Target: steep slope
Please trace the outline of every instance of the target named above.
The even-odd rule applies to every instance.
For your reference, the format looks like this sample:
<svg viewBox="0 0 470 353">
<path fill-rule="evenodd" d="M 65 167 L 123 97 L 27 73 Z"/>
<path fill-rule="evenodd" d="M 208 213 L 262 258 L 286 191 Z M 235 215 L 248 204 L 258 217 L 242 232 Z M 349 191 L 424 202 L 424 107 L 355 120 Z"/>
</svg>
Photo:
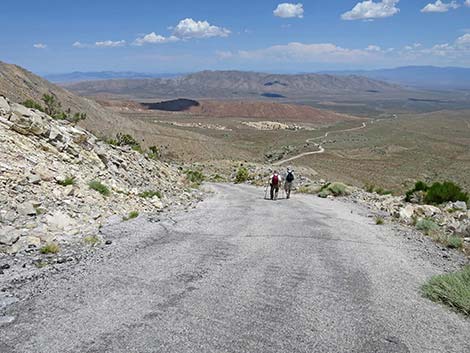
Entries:
<svg viewBox="0 0 470 353">
<path fill-rule="evenodd" d="M 274 98 L 278 95 L 290 98 L 305 97 L 321 94 L 332 94 L 370 92 L 398 92 L 402 89 L 398 86 L 359 76 L 338 76 L 313 74 L 291 75 L 283 75 L 233 71 L 205 71 L 180 77 L 167 79 L 106 80 L 102 81 L 84 82 L 66 85 L 67 88 L 82 95 L 92 96 L 109 94 L 135 98 L 169 97 L 173 98 L 183 96 L 194 98 L 258 98 L 272 95 Z"/>
<path fill-rule="evenodd" d="M 111 146 L 99 140 L 88 131 L 54 119 L 40 112 L 9 101 L 0 96 L 0 252 L 14 253 L 26 248 L 37 247 L 49 242 L 67 243 L 81 241 L 84 236 L 97 236 L 101 225 L 107 223 L 110 216 L 117 215 L 119 220 L 133 212 L 156 212 L 164 207 L 187 203 L 191 197 L 189 193 L 183 191 L 186 187 L 184 176 L 177 168 L 125 147 Z M 89 182 L 95 182 L 94 189 Z"/>
<path fill-rule="evenodd" d="M 73 113 L 78 112 L 82 112 L 87 114 L 87 119 L 79 124 L 97 134 L 112 134 L 120 130 L 128 127 L 130 123 L 117 114 L 104 108 L 94 101 L 80 97 L 70 92 L 63 88 L 59 87 L 36 75 L 18 66 L 0 62 L 0 94 L 8 97 L 15 102 L 20 103 L 30 99 L 40 102 L 43 94 L 54 94 L 61 103 L 64 110 L 70 108 Z"/>
</svg>

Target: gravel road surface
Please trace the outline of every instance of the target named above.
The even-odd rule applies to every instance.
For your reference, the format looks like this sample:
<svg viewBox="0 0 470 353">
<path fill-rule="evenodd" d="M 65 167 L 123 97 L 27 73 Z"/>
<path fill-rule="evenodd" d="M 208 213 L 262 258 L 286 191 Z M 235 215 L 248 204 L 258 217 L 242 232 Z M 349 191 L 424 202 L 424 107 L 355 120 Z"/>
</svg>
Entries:
<svg viewBox="0 0 470 353">
<path fill-rule="evenodd" d="M 24 286 L 21 300 L 8 306 L 6 313 L 14 321 L 0 325 L 0 352 L 57 353 L 114 352 L 132 353 L 161 352 L 263 352 L 449 352 L 470 353 L 470 320 L 420 296 L 419 289 L 426 279 L 445 270 L 439 255 L 426 256 L 418 245 L 397 234 L 396 225 L 377 226 L 366 210 L 355 204 L 304 195 L 294 195 L 291 200 L 268 201 L 263 199 L 263 190 L 248 186 L 209 185 L 213 193 L 194 209 L 152 222 L 143 217 L 127 223 L 110 226 L 104 230 L 105 238 L 113 240 L 113 245 L 96 260 Z"/>
</svg>

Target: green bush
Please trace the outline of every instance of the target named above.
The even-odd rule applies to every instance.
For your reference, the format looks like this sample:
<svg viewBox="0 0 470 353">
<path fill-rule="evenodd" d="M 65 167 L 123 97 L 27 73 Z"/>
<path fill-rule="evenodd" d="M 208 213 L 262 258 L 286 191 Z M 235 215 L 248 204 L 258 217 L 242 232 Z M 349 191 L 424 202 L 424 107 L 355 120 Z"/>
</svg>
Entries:
<svg viewBox="0 0 470 353">
<path fill-rule="evenodd" d="M 162 195 L 160 191 L 146 191 L 139 194 L 139 196 L 143 198 L 151 198 L 155 197 L 162 198 Z"/>
<path fill-rule="evenodd" d="M 139 216 L 139 212 L 135 211 L 131 211 L 133 212 L 130 212 L 128 216 L 123 217 L 123 220 L 126 221 L 137 218 Z"/>
<path fill-rule="evenodd" d="M 55 254 L 59 252 L 60 250 L 60 248 L 58 244 L 54 243 L 49 243 L 40 248 L 40 253 L 43 254 Z"/>
<path fill-rule="evenodd" d="M 39 110 L 39 111 L 44 112 L 44 110 L 43 106 L 39 103 L 33 100 L 29 99 L 25 101 L 21 104 L 28 108 Z"/>
<path fill-rule="evenodd" d="M 437 230 L 439 227 L 434 221 L 427 219 L 424 219 L 417 221 L 416 226 L 417 229 L 422 231 L 426 234 L 427 234 L 431 231 Z"/>
<path fill-rule="evenodd" d="M 235 183 L 242 183 L 246 182 L 249 178 L 249 173 L 247 168 L 245 167 L 240 167 L 237 172 L 235 180 Z"/>
<path fill-rule="evenodd" d="M 365 190 L 370 193 L 373 193 L 375 189 L 375 185 L 371 183 L 366 183 L 364 187 Z"/>
<path fill-rule="evenodd" d="M 405 200 L 406 202 L 410 202 L 412 198 L 414 193 L 419 191 L 426 192 L 429 188 L 429 187 L 426 183 L 421 181 L 417 181 L 415 184 L 414 188 L 406 192 Z"/>
<path fill-rule="evenodd" d="M 430 279 L 422 288 L 422 292 L 424 296 L 436 302 L 439 302 L 447 305 L 458 311 L 470 316 L 470 266 L 466 266 L 463 270 L 455 273 L 436 276 Z"/>
<path fill-rule="evenodd" d="M 447 247 L 454 249 L 461 249 L 463 246 L 464 242 L 462 238 L 458 236 L 452 235 L 454 236 L 450 236 L 447 240 Z"/>
<path fill-rule="evenodd" d="M 150 146 L 149 148 L 149 152 L 147 154 L 148 158 L 156 160 L 160 158 L 161 157 L 161 153 L 159 148 L 155 146 Z"/>
<path fill-rule="evenodd" d="M 187 170 L 185 173 L 188 180 L 193 184 L 197 186 L 201 184 L 205 179 L 204 175 L 199 171 Z"/>
<path fill-rule="evenodd" d="M 376 225 L 383 225 L 384 223 L 384 219 L 381 217 L 376 217 L 375 221 Z"/>
<path fill-rule="evenodd" d="M 336 182 L 337 183 L 333 183 L 328 186 L 328 190 L 335 196 L 342 196 L 347 194 L 347 187 L 345 184 Z"/>
<path fill-rule="evenodd" d="M 428 204 L 440 204 L 448 202 L 452 202 L 461 201 L 468 203 L 469 198 L 468 194 L 462 191 L 460 187 L 452 182 L 447 181 L 443 183 L 434 183 L 427 191 L 425 198 L 425 202 Z"/>
<path fill-rule="evenodd" d="M 88 245 L 93 246 L 98 245 L 101 241 L 99 237 L 95 235 L 93 236 L 86 236 L 83 240 L 84 243 Z"/>
<path fill-rule="evenodd" d="M 68 176 L 63 180 L 58 181 L 57 183 L 62 186 L 64 186 L 75 185 L 76 181 L 76 178 L 72 176 Z"/>
<path fill-rule="evenodd" d="M 94 190 L 98 192 L 102 195 L 105 196 L 109 196 L 111 193 L 108 187 L 100 182 L 95 180 L 96 181 L 92 181 L 88 184 L 90 189 Z"/>
</svg>

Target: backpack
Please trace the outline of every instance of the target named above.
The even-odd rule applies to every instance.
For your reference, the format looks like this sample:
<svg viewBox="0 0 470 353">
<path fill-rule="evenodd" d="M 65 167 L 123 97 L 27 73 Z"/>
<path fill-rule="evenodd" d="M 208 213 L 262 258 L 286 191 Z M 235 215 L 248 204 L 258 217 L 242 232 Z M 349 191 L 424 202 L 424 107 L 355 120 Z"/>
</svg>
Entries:
<svg viewBox="0 0 470 353">
<path fill-rule="evenodd" d="M 272 178 L 272 185 L 277 186 L 279 182 L 279 176 L 276 174 L 274 174 Z"/>
<path fill-rule="evenodd" d="M 288 172 L 286 177 L 286 181 L 290 183 L 291 182 L 294 180 L 294 176 L 292 172 Z"/>
</svg>

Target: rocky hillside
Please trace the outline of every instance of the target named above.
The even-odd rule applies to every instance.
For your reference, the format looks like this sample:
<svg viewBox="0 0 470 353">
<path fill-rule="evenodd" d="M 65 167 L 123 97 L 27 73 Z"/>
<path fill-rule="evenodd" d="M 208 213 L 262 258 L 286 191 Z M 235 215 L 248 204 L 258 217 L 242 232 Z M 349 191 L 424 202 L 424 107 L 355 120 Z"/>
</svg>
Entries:
<svg viewBox="0 0 470 353">
<path fill-rule="evenodd" d="M 377 93 L 382 92 L 399 92 L 403 90 L 398 86 L 359 76 L 341 76 L 314 74 L 290 75 L 283 75 L 233 71 L 206 71 L 175 78 L 139 79 L 132 80 L 126 79 L 82 82 L 66 85 L 67 88 L 79 94 L 88 96 L 111 95 L 134 98 L 174 98 L 183 96 L 193 98 L 264 98 L 283 97 L 288 98 L 317 96 L 321 94 L 339 94 L 367 92 Z"/>
<path fill-rule="evenodd" d="M 194 196 L 186 190 L 186 179 L 177 168 L 153 159 L 151 155 L 144 154 L 127 147 L 111 146 L 101 141 L 88 131 L 65 122 L 55 120 L 43 113 L 12 102 L 0 95 L 0 252 L 15 253 L 25 249 L 34 250 L 51 243 L 58 244 L 80 242 L 86 237 L 94 237 L 98 234 L 99 228 L 113 217 L 120 222 L 126 217 L 134 217 L 138 214 L 158 212 L 170 206 L 187 205 Z"/>
<path fill-rule="evenodd" d="M 54 95 L 61 104 L 64 110 L 70 109 L 72 113 L 85 113 L 88 117 L 79 124 L 95 134 L 105 134 L 109 136 L 121 131 L 129 130 L 131 123 L 115 112 L 109 111 L 94 101 L 80 97 L 70 92 L 63 88 L 59 87 L 24 69 L 18 66 L 0 62 L 0 94 L 8 97 L 15 102 L 23 102 L 29 99 L 42 103 L 41 100 L 44 94 L 49 94 Z"/>
</svg>

